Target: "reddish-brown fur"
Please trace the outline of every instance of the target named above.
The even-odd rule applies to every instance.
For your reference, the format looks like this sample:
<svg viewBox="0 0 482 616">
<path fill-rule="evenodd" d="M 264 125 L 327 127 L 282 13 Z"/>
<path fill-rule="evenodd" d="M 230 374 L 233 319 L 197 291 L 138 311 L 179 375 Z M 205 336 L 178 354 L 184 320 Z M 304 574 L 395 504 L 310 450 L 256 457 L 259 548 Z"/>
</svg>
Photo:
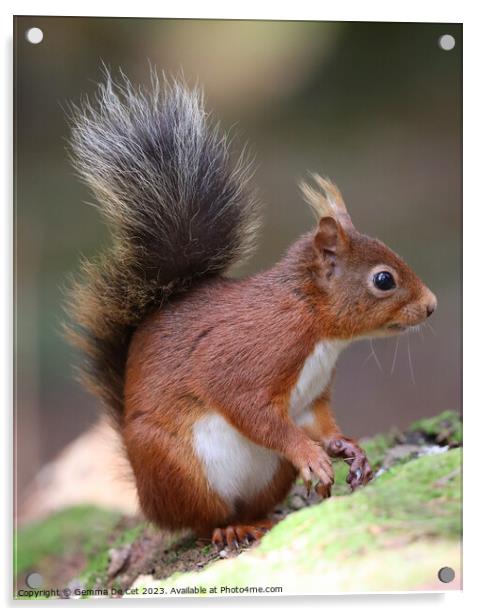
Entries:
<svg viewBox="0 0 482 616">
<path fill-rule="evenodd" d="M 135 333 L 129 350 L 125 383 L 125 408 L 122 431 L 127 452 L 135 474 L 141 505 L 147 517 L 164 528 L 192 528 L 203 537 L 218 527 L 251 523 L 265 516 L 287 493 L 298 472 L 308 481 L 312 470 L 328 491 L 333 477 L 328 455 L 345 455 L 339 451 L 360 451 L 340 434 L 329 404 L 329 387 L 313 405 L 315 424 L 305 429 L 298 427 L 290 417 L 288 409 L 289 398 L 305 360 L 319 340 L 344 339 L 386 334 L 423 321 L 435 306 L 435 298 L 401 259 L 380 242 L 364 236 L 333 218 L 322 217 L 316 233 L 308 233 L 292 246 L 285 258 L 269 271 L 238 281 L 219 277 L 206 281 L 177 297 L 142 323 Z M 282 461 L 270 485 L 249 502 L 239 502 L 233 511 L 210 487 L 192 445 L 192 426 L 208 410 L 215 410 L 249 440 L 280 453 Z M 381 263 L 397 272 L 397 291 L 384 299 L 375 296 L 366 281 L 368 273 Z M 368 464 L 363 477 L 354 484 L 366 482 L 371 476 Z"/>
</svg>

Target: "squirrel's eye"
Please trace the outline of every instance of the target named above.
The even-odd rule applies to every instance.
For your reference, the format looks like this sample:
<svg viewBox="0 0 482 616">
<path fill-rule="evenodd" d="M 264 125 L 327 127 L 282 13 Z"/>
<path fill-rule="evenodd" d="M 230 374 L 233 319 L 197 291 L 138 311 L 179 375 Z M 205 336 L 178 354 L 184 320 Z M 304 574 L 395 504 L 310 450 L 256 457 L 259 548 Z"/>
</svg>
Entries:
<svg viewBox="0 0 482 616">
<path fill-rule="evenodd" d="M 395 287 L 395 281 L 393 276 L 390 272 L 386 271 L 382 271 L 375 274 L 373 280 L 374 284 L 376 288 L 382 291 L 389 291 Z"/>
</svg>

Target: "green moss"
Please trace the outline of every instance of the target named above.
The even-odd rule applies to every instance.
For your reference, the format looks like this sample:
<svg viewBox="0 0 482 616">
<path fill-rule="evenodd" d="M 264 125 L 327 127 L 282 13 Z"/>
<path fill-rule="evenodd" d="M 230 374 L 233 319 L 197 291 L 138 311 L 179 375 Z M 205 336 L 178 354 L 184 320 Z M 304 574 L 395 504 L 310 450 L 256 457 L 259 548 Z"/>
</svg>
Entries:
<svg viewBox="0 0 482 616">
<path fill-rule="evenodd" d="M 451 444 L 461 444 L 463 436 L 462 433 L 462 421 L 459 413 L 452 410 L 447 410 L 434 417 L 421 419 L 414 422 L 409 426 L 409 430 L 414 432 L 419 431 L 435 439 L 439 438 L 443 442 L 448 442 Z"/>
<path fill-rule="evenodd" d="M 441 455 L 423 457 L 393 468 L 383 474 L 367 487 L 348 496 L 334 498 L 320 505 L 305 509 L 290 516 L 267 536 L 260 546 L 261 551 L 280 548 L 290 534 L 306 537 L 307 541 L 320 541 L 318 537 L 323 536 L 323 546 L 325 555 L 333 556 L 337 554 L 356 551 L 362 547 L 370 547 L 377 543 L 382 536 L 384 542 L 388 535 L 400 533 L 412 537 L 427 533 L 455 537 L 461 533 L 461 520 L 459 515 L 461 503 L 460 474 L 456 474 L 453 478 L 439 484 L 437 480 L 443 478 L 460 467 L 461 452 L 456 449 Z"/>
<path fill-rule="evenodd" d="M 215 563 L 199 573 L 178 574 L 162 582 L 153 583 L 166 588 L 193 585 L 218 586 L 244 586 L 274 583 L 283 584 L 286 590 L 293 586 L 298 591 L 340 590 L 401 589 L 424 581 L 423 576 L 436 580 L 436 563 L 456 562 L 461 531 L 461 489 L 460 484 L 461 450 L 452 450 L 439 455 L 422 457 L 397 466 L 383 474 L 368 486 L 350 495 L 335 497 L 325 502 L 290 515 L 267 534 L 258 547 L 237 558 Z M 398 564 L 403 582 L 396 584 L 397 569 L 390 571 L 385 568 L 390 559 Z M 357 562 L 370 562 L 371 579 L 366 578 L 367 569 L 357 570 Z M 407 553 L 408 564 L 403 561 L 402 553 Z M 336 571 L 336 581 L 329 582 Z"/>
<path fill-rule="evenodd" d="M 39 570 L 43 559 L 50 556 L 60 557 L 70 553 L 78 553 L 87 556 L 90 547 L 94 547 L 119 521 L 120 514 L 89 506 L 77 506 L 60 511 L 43 520 L 31 524 L 19 529 L 16 534 L 14 548 L 14 570 L 16 575 L 35 569 Z"/>
<path fill-rule="evenodd" d="M 395 445 L 395 435 L 390 433 L 388 434 L 379 434 L 371 438 L 361 440 L 360 443 L 361 447 L 365 450 L 368 459 L 372 468 L 375 472 L 381 467 L 386 453 L 389 448 Z"/>
<path fill-rule="evenodd" d="M 86 590 L 90 590 L 98 586 L 105 587 L 108 579 L 107 572 L 109 564 L 109 550 L 113 548 L 117 548 L 132 544 L 143 532 L 147 525 L 143 523 L 123 531 L 116 535 L 112 532 L 104 534 L 93 550 L 89 550 L 89 557 L 86 566 L 80 574 L 79 578 Z"/>
<path fill-rule="evenodd" d="M 59 585 L 59 578 L 65 585 L 73 577 L 79 579 L 87 590 L 98 586 L 105 586 L 107 579 L 107 571 L 109 563 L 109 549 L 129 545 L 139 537 L 145 528 L 145 523 L 126 528 L 125 521 L 119 513 L 88 506 L 79 506 L 66 509 L 56 513 L 45 519 L 20 529 L 16 535 L 15 570 L 17 579 L 21 580 L 28 571 L 39 571 L 43 575 L 45 587 Z M 68 579 L 62 580 L 62 559 L 77 562 L 81 572 L 67 572 Z M 53 575 L 55 579 L 49 579 Z"/>
</svg>

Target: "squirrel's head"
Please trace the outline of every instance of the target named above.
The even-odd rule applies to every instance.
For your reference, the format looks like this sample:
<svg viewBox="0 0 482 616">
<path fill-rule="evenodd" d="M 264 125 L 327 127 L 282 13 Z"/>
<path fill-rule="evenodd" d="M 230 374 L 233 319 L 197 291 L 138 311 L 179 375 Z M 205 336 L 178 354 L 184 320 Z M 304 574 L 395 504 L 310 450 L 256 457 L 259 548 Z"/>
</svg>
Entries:
<svg viewBox="0 0 482 616">
<path fill-rule="evenodd" d="M 319 218 L 318 225 L 313 237 L 314 258 L 311 269 L 315 285 L 320 292 L 323 322 L 333 324 L 332 335 L 343 338 L 397 334 L 422 323 L 433 313 L 437 305 L 436 297 L 399 256 L 381 242 L 360 233 L 354 228 L 339 190 L 327 179 L 313 175 L 317 188 L 304 184 L 300 185 L 305 197 Z"/>
</svg>

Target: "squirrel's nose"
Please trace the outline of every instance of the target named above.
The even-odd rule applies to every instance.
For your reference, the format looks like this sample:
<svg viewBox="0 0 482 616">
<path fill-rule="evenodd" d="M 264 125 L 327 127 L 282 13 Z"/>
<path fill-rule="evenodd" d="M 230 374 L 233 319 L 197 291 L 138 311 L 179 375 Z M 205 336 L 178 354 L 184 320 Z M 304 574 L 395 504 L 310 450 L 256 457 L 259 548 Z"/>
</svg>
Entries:
<svg viewBox="0 0 482 616">
<path fill-rule="evenodd" d="M 427 292 L 426 303 L 426 310 L 427 318 L 431 316 L 436 309 L 437 305 L 437 300 L 435 295 L 430 291 Z"/>
</svg>

